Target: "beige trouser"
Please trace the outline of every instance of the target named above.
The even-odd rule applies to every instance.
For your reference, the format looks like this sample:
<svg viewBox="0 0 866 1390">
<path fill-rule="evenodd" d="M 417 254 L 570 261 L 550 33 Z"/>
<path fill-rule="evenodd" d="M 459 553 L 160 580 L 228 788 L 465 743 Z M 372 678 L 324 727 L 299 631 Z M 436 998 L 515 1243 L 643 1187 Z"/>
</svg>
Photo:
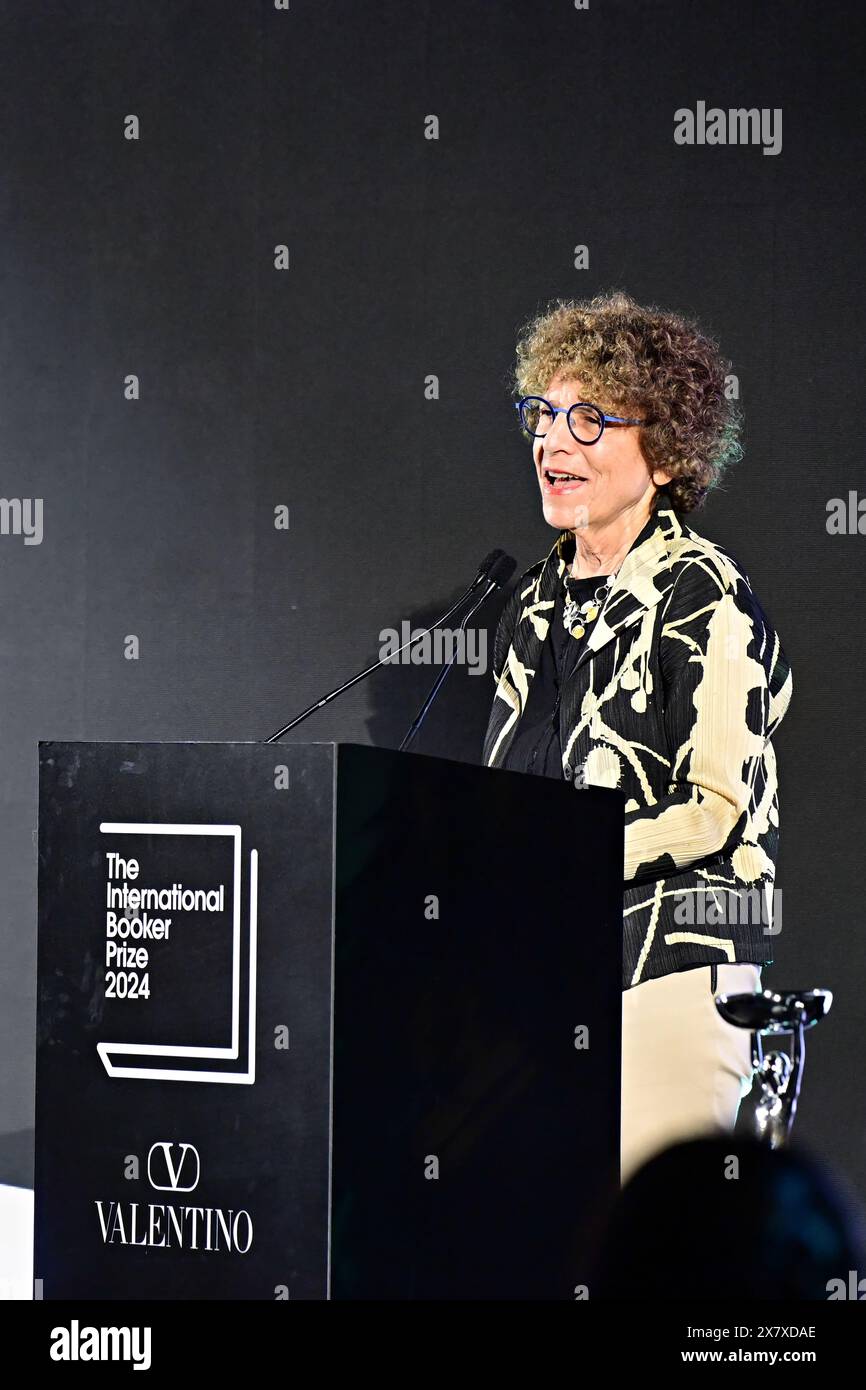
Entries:
<svg viewBox="0 0 866 1390">
<path fill-rule="evenodd" d="M 638 1167 L 654 1153 L 679 1140 L 703 1133 L 733 1129 L 742 1097 L 749 1092 L 752 1077 L 751 1032 L 724 1022 L 714 1005 L 709 965 L 669 974 L 624 990 L 622 998 L 622 1093 L 621 1180 L 623 1185 Z M 716 993 L 755 992 L 761 988 L 761 966 L 740 963 L 718 965 Z"/>
</svg>

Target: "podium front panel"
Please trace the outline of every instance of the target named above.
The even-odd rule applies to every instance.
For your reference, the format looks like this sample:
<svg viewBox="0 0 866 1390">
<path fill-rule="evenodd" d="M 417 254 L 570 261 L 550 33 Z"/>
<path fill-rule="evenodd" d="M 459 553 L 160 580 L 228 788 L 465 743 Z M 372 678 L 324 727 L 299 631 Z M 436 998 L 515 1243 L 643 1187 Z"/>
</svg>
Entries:
<svg viewBox="0 0 866 1390">
<path fill-rule="evenodd" d="M 118 744 L 42 744 L 40 760 L 40 801 L 35 1276 L 47 1298 L 325 1298 L 328 1284 L 333 804 L 334 745 Z"/>
</svg>

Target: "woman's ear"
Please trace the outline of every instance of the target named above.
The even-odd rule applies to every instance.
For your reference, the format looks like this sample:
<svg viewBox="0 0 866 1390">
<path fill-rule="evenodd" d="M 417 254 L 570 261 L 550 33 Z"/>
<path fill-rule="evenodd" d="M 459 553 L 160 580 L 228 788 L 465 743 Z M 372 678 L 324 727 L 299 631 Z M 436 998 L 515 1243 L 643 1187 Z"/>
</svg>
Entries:
<svg viewBox="0 0 866 1390">
<path fill-rule="evenodd" d="M 652 480 L 658 488 L 664 486 L 672 481 L 673 475 L 665 470 L 661 469 L 655 469 L 652 474 Z"/>
</svg>

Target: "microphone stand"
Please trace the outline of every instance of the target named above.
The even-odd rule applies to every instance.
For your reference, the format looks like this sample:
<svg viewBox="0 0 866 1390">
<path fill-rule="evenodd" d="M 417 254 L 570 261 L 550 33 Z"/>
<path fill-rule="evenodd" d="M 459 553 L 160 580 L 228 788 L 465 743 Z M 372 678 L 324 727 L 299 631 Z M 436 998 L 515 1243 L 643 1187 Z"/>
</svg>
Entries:
<svg viewBox="0 0 866 1390">
<path fill-rule="evenodd" d="M 456 642 L 452 648 L 450 657 L 437 676 L 419 713 L 399 746 L 399 751 L 405 751 L 413 740 L 452 667 L 456 658 Z M 491 592 L 499 586 L 495 580 L 489 580 L 487 589 L 467 612 L 460 625 L 460 631 L 464 632 L 469 619 L 484 602 Z"/>
<path fill-rule="evenodd" d="M 488 576 L 483 566 L 482 569 L 467 589 L 448 611 L 435 620 L 427 629 L 417 633 L 393 652 L 358 673 L 342 685 L 311 705 L 270 737 L 264 742 L 274 743 L 312 714 L 398 655 L 448 619 Z M 484 598 L 490 591 L 489 587 L 485 592 Z M 489 559 L 485 564 L 489 566 Z M 475 611 L 474 607 L 470 613 Z"/>
</svg>

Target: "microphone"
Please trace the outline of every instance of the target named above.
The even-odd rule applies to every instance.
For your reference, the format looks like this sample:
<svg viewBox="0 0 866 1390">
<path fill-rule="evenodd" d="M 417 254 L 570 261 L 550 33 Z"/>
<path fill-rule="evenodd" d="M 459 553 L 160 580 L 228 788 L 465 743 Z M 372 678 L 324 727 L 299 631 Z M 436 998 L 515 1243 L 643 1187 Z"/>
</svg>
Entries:
<svg viewBox="0 0 866 1390">
<path fill-rule="evenodd" d="M 498 557 L 491 566 L 488 576 L 488 586 L 465 615 L 460 626 L 460 632 L 465 631 L 468 620 L 487 598 L 494 588 L 501 587 L 511 576 L 516 566 L 515 559 L 499 551 Z M 456 655 L 456 642 L 452 647 L 451 655 L 437 677 L 423 705 L 399 747 L 399 751 L 405 751 L 416 735 L 439 692 L 453 665 Z"/>
<path fill-rule="evenodd" d="M 509 575 L 515 564 L 500 548 L 490 552 L 481 563 L 474 579 L 458 600 L 426 629 L 417 633 L 395 651 L 357 674 L 303 711 L 286 725 L 270 736 L 265 743 L 275 742 L 313 713 L 391 660 L 406 648 L 411 646 L 449 618 L 481 584 L 489 580 L 495 568 L 504 560 L 510 563 Z M 474 611 L 488 594 L 502 580 L 495 580 L 487 589 L 482 597 L 470 612 Z"/>
</svg>

